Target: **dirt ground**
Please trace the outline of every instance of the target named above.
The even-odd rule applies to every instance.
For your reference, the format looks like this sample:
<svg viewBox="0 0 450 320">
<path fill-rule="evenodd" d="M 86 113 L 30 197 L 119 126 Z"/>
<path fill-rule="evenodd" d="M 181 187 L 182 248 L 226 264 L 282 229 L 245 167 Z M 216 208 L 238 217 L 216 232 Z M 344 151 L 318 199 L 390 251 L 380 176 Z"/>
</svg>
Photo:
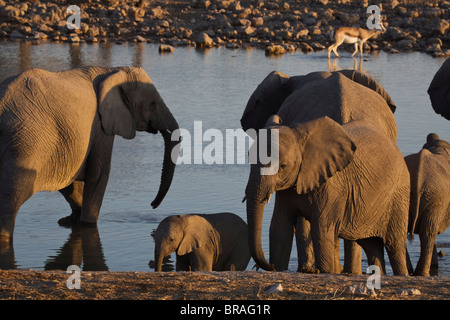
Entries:
<svg viewBox="0 0 450 320">
<path fill-rule="evenodd" d="M 13 270 L 10 271 L 0 270 L 0 299 L 15 300 L 141 300 L 334 300 L 359 300 L 363 299 L 380 300 L 448 300 L 450 292 L 450 277 L 425 277 L 381 276 L 380 289 L 374 289 L 375 293 L 368 291 L 366 285 L 369 275 L 351 275 L 307 274 L 291 272 L 259 272 L 255 271 L 233 272 L 168 272 L 164 273 L 146 272 L 98 272 L 80 271 L 80 289 L 68 289 L 67 282 L 76 283 L 69 280 L 70 274 L 60 271 Z"/>
</svg>

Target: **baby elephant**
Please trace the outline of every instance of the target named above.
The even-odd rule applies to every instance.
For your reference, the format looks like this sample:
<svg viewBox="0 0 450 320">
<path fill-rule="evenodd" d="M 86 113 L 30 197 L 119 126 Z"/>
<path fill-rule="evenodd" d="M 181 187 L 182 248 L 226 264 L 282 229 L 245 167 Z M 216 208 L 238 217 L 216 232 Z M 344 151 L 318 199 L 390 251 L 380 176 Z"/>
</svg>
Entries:
<svg viewBox="0 0 450 320">
<path fill-rule="evenodd" d="M 172 252 L 176 251 L 176 271 L 212 271 L 245 270 L 251 257 L 248 244 L 247 225 L 240 217 L 232 213 L 218 213 L 216 214 L 198 214 L 176 215 L 170 216 L 161 221 L 155 233 L 155 271 L 161 271 L 162 262 L 165 257 L 169 256 Z"/>
<path fill-rule="evenodd" d="M 450 224 L 450 145 L 447 141 L 439 139 L 438 134 L 432 133 L 427 136 L 427 142 L 419 153 L 408 155 L 405 159 L 407 165 L 410 173 L 411 183 L 411 196 L 409 220 L 409 230 L 411 238 L 414 233 L 419 234 L 421 246 L 420 257 L 414 275 L 428 276 L 429 274 L 433 251 L 435 251 L 435 240 L 437 235 L 443 233 Z"/>
</svg>

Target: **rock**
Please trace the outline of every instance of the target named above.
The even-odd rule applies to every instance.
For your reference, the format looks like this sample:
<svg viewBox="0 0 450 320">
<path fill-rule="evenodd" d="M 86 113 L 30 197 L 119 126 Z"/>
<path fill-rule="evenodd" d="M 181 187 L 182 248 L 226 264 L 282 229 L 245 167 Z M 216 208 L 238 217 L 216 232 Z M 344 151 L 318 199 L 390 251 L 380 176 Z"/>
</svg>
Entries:
<svg viewBox="0 0 450 320">
<path fill-rule="evenodd" d="M 10 37 L 14 39 L 21 39 L 26 38 L 26 36 L 22 34 L 19 30 L 14 30 L 10 33 Z"/>
<path fill-rule="evenodd" d="M 441 250 L 436 254 L 440 257 L 443 257 L 447 255 Z M 450 53 L 450 49 L 448 49 L 445 51 L 445 55 L 448 56 Z"/>
<path fill-rule="evenodd" d="M 339 18 L 344 26 L 348 26 L 348 27 L 359 24 L 360 19 L 360 15 L 357 13 L 354 14 L 350 13 L 344 13 L 339 16 Z"/>
<path fill-rule="evenodd" d="M 432 44 L 426 47 L 425 51 L 429 53 L 439 52 L 442 51 L 441 46 L 439 43 L 432 43 Z"/>
<path fill-rule="evenodd" d="M 99 35 L 100 31 L 98 27 L 94 26 L 90 28 L 89 29 L 87 33 L 87 36 L 90 37 L 97 37 Z"/>
<path fill-rule="evenodd" d="M 421 295 L 421 294 L 420 290 L 413 288 L 409 288 L 407 289 L 399 289 L 398 293 L 399 292 L 402 295 Z"/>
<path fill-rule="evenodd" d="M 295 46 L 291 44 L 284 44 L 283 46 L 287 52 L 295 52 L 296 50 Z"/>
<path fill-rule="evenodd" d="M 142 22 L 146 12 L 145 13 L 145 9 L 141 8 L 130 7 L 128 11 L 128 16 L 138 22 Z M 162 12 L 159 12 L 159 15 L 162 16 Z"/>
<path fill-rule="evenodd" d="M 281 55 L 286 53 L 286 52 L 285 48 L 280 45 L 272 45 L 267 47 L 266 46 L 265 53 L 267 55 Z"/>
<path fill-rule="evenodd" d="M 147 39 L 139 35 L 135 36 L 134 39 L 138 42 L 147 42 Z"/>
<path fill-rule="evenodd" d="M 33 37 L 34 40 L 44 40 L 48 38 L 47 34 L 40 32 L 36 32 Z"/>
<path fill-rule="evenodd" d="M 264 25 L 264 19 L 261 17 L 256 17 L 252 19 L 252 25 L 255 27 L 259 27 L 263 25 Z"/>
<path fill-rule="evenodd" d="M 298 31 L 296 35 L 296 37 L 297 39 L 305 37 L 308 35 L 309 31 L 308 29 L 303 29 L 299 31 Z"/>
<path fill-rule="evenodd" d="M 283 292 L 283 288 L 281 284 L 275 284 L 270 286 L 269 286 L 264 289 L 264 292 L 267 293 L 281 293 Z"/>
<path fill-rule="evenodd" d="M 195 40 L 196 45 L 203 48 L 209 48 L 213 46 L 213 40 L 209 37 L 207 33 L 202 33 L 198 35 Z"/>
<path fill-rule="evenodd" d="M 449 28 L 450 28 L 450 24 L 447 20 L 443 19 L 435 19 L 437 20 L 433 20 L 432 28 L 432 32 L 436 34 L 445 35 Z"/>
<path fill-rule="evenodd" d="M 174 47 L 171 46 L 166 44 L 161 44 L 159 47 L 159 53 L 173 53 L 175 51 Z"/>
<path fill-rule="evenodd" d="M 250 36 L 254 34 L 255 34 L 256 30 L 256 29 L 250 26 L 246 27 L 245 27 L 241 30 L 241 34 L 243 35 Z"/>
<path fill-rule="evenodd" d="M 397 46 L 404 49 L 412 49 L 415 43 L 413 40 L 410 40 L 404 39 L 397 42 Z"/>
<path fill-rule="evenodd" d="M 68 39 L 68 41 L 72 43 L 76 43 L 80 42 L 80 39 L 77 34 L 73 33 L 72 35 L 71 33 Z"/>
<path fill-rule="evenodd" d="M 164 14 L 164 10 L 159 6 L 156 7 L 151 9 L 150 11 L 153 17 L 157 19 L 163 19 Z"/>
<path fill-rule="evenodd" d="M 377 295 L 374 288 L 369 289 L 366 284 L 354 284 L 356 285 L 351 285 L 347 287 L 346 287 L 345 291 L 351 294 L 356 295 L 365 295 L 373 297 L 376 297 Z"/>
</svg>

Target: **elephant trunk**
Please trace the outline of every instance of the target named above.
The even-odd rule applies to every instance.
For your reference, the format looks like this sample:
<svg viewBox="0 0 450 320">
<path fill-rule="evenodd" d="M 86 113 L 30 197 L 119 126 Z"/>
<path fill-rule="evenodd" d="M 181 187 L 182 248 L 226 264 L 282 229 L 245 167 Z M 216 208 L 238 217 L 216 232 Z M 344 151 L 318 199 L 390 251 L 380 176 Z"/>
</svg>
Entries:
<svg viewBox="0 0 450 320">
<path fill-rule="evenodd" d="M 162 263 L 164 258 L 164 254 L 159 250 L 155 247 L 155 272 L 161 272 L 162 270 Z"/>
<path fill-rule="evenodd" d="M 247 197 L 247 212 L 248 234 L 249 245 L 252 257 L 259 266 L 265 270 L 271 271 L 275 271 L 274 266 L 267 261 L 264 256 L 264 251 L 262 250 L 261 239 L 261 235 L 263 216 L 265 206 L 263 201 L 259 200 L 258 197 Z"/>
<path fill-rule="evenodd" d="M 172 132 L 179 128 L 179 126 L 171 114 L 170 125 L 164 129 L 160 130 L 164 140 L 164 158 L 161 176 L 161 180 L 158 192 L 154 200 L 152 201 L 151 206 L 155 209 L 160 205 L 169 189 L 173 178 L 176 163 L 180 146 L 180 138 L 172 142 Z"/>
</svg>

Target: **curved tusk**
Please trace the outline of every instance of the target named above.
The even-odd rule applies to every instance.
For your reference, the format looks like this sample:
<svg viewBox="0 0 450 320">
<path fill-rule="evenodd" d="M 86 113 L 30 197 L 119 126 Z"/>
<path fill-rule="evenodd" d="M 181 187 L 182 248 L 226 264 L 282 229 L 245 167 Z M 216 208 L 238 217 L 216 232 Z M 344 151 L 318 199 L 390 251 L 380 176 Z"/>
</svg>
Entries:
<svg viewBox="0 0 450 320">
<path fill-rule="evenodd" d="M 267 199 L 266 201 L 268 205 L 270 203 L 271 195 L 272 194 L 270 194 Z"/>
<path fill-rule="evenodd" d="M 247 200 L 247 196 L 245 195 L 242 200 L 242 204 L 243 203 Z"/>
</svg>

